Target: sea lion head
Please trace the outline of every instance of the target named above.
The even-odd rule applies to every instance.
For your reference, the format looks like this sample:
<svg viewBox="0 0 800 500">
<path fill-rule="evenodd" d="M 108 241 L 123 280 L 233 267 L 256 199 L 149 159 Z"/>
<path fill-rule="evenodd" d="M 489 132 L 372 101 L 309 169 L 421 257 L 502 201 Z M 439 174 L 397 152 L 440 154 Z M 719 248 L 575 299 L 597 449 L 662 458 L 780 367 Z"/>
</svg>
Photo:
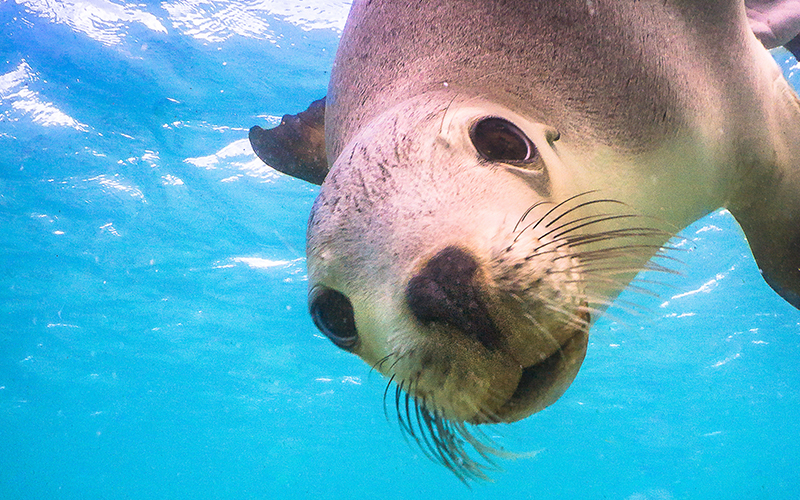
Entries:
<svg viewBox="0 0 800 500">
<path fill-rule="evenodd" d="M 599 269 L 620 255 L 620 239 L 643 236 L 637 228 L 619 229 L 612 235 L 604 225 L 628 216 L 610 214 L 619 204 L 582 191 L 557 152 L 558 130 L 491 101 L 434 92 L 417 96 L 373 118 L 352 138 L 333 164 L 314 205 L 308 226 L 307 247 L 311 315 L 319 329 L 341 348 L 356 354 L 392 380 L 413 404 L 412 412 L 427 420 L 477 424 L 516 421 L 550 405 L 563 394 L 578 372 L 586 351 L 591 313 L 609 280 L 598 278 Z"/>
</svg>

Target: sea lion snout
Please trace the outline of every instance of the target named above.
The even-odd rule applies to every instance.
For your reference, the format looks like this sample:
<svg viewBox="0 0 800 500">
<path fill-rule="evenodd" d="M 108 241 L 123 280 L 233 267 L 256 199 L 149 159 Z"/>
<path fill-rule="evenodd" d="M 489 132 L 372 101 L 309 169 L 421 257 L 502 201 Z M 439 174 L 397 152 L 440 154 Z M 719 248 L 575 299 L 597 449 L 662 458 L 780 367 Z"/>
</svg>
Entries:
<svg viewBox="0 0 800 500">
<path fill-rule="evenodd" d="M 438 323 L 450 326 L 462 334 L 477 340 L 488 350 L 497 350 L 501 341 L 501 334 L 491 317 L 476 277 L 480 265 L 469 252 L 455 246 L 449 246 L 440 251 L 434 256 L 410 279 L 406 289 L 406 302 L 413 316 L 424 325 Z"/>
</svg>

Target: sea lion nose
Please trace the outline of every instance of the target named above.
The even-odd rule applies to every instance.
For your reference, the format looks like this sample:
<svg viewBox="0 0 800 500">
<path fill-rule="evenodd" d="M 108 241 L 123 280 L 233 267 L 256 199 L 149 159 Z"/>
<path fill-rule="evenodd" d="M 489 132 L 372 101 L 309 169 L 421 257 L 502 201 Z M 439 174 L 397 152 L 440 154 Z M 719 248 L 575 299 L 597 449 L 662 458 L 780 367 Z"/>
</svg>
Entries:
<svg viewBox="0 0 800 500">
<path fill-rule="evenodd" d="M 475 278 L 480 264 L 466 250 L 453 246 L 449 246 L 440 251 L 425 264 L 415 276 L 410 279 L 406 288 L 406 303 L 416 319 L 426 325 L 437 323 L 447 325 L 456 329 L 462 334 L 478 341 L 489 350 L 496 350 L 501 344 L 501 335 L 490 315 Z"/>
</svg>

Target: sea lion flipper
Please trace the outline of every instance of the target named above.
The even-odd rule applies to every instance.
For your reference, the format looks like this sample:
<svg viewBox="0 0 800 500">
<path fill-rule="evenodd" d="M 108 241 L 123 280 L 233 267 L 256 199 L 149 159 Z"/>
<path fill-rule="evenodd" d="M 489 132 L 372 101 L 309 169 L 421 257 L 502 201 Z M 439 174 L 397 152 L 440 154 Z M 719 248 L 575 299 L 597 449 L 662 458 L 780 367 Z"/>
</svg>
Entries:
<svg viewBox="0 0 800 500">
<path fill-rule="evenodd" d="M 793 54 L 800 61 L 800 5 L 796 2 L 765 0 L 746 0 L 745 4 L 748 18 L 751 28 L 756 36 L 764 45 L 768 49 L 783 46 Z"/>
<path fill-rule="evenodd" d="M 798 35 L 789 42 L 783 45 L 785 48 L 791 52 L 794 56 L 796 60 L 800 61 L 800 35 Z"/>
<path fill-rule="evenodd" d="M 325 149 L 324 116 L 325 112 L 325 97 L 313 102 L 307 109 L 295 115 L 284 115 L 279 126 L 274 128 L 265 130 L 258 126 L 251 127 L 249 134 L 249 139 L 252 147 L 257 156 L 268 165 L 283 173 L 314 184 L 321 185 L 327 175 L 328 167 Z"/>
</svg>

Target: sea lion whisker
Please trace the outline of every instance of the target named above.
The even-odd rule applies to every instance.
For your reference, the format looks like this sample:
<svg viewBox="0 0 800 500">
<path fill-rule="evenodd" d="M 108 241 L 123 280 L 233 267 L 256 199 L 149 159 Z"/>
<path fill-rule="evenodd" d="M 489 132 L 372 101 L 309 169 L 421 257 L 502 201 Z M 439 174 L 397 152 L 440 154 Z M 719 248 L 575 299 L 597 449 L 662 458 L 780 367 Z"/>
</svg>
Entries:
<svg viewBox="0 0 800 500">
<path fill-rule="evenodd" d="M 534 249 L 530 254 L 524 257 L 523 261 L 528 261 L 534 258 L 539 257 L 550 254 L 554 254 L 561 255 L 561 247 L 568 246 L 565 244 L 562 245 L 545 251 L 541 251 L 541 249 L 548 245 L 543 245 Z"/>
<path fill-rule="evenodd" d="M 576 312 L 581 313 L 587 313 L 590 317 L 590 319 L 584 320 L 589 326 L 592 322 L 591 317 L 598 314 L 601 314 L 601 311 L 598 309 L 589 305 L 588 301 L 582 305 L 581 305 L 576 308 Z"/>
<path fill-rule="evenodd" d="M 572 196 L 562 201 L 557 204 L 542 217 L 540 218 L 539 223 L 550 215 L 555 211 L 564 206 L 570 202 L 578 198 L 597 192 L 597 190 L 590 190 L 588 191 L 582 192 Z"/>
<path fill-rule="evenodd" d="M 599 256 L 589 259 L 581 259 L 580 263 L 573 265 L 572 270 L 595 269 L 603 269 L 600 267 L 594 267 L 592 266 L 612 265 L 616 262 L 624 262 L 623 258 L 631 256 L 623 253 L 604 257 Z M 645 267 L 632 267 L 633 271 L 636 272 L 643 270 L 649 270 L 673 274 L 680 274 L 680 272 L 665 265 L 654 262 L 651 264 L 645 264 Z M 659 256 L 655 258 L 663 259 L 682 264 L 682 261 L 675 259 L 671 259 L 665 256 Z M 627 268 L 632 268 L 628 264 Z"/>
<path fill-rule="evenodd" d="M 595 317 L 599 317 L 603 316 L 608 317 L 614 319 L 616 315 L 607 312 L 609 307 L 610 307 L 610 303 L 598 303 L 598 307 L 591 306 L 589 305 L 580 307 L 580 311 L 581 310 L 588 313 Z"/>
<path fill-rule="evenodd" d="M 596 302 L 604 307 L 609 308 L 613 306 L 635 316 L 640 317 L 652 312 L 652 308 L 617 296 L 614 301 L 605 300 Z M 646 292 L 647 289 L 636 289 L 639 287 L 631 288 L 631 291 L 641 295 L 647 295 L 656 298 L 660 298 L 661 294 L 649 293 Z M 603 311 L 599 311 L 602 315 L 609 316 L 608 309 Z M 618 290 L 617 285 L 611 289 L 614 290 Z M 587 300 L 592 301 L 588 297 Z"/>
<path fill-rule="evenodd" d="M 537 220 L 531 223 L 520 231 L 515 238 L 514 241 L 515 243 L 523 233 L 529 230 L 534 230 L 540 224 L 549 216 L 554 212 L 566 204 L 575 199 L 595 192 L 596 191 L 589 191 L 578 194 L 566 199 L 552 207 L 552 208 L 541 217 Z"/>
<path fill-rule="evenodd" d="M 435 452 L 436 457 L 435 461 L 439 462 L 450 470 L 465 484 L 469 487 L 467 480 L 485 480 L 489 479 L 482 471 L 486 466 L 473 460 L 463 445 L 463 440 L 459 438 L 455 422 L 451 421 L 445 417 L 437 410 L 430 410 L 425 407 L 421 407 L 418 416 L 421 423 L 419 428 L 423 428 L 422 423 L 424 423 L 425 435 L 430 436 L 431 442 L 429 443 Z"/>
<path fill-rule="evenodd" d="M 525 211 L 519 219 L 515 225 L 513 231 L 512 229 L 512 234 L 517 232 L 518 227 L 531 212 L 538 207 L 547 204 L 553 204 L 553 202 L 547 200 L 543 200 L 533 204 L 532 206 L 525 210 Z"/>
<path fill-rule="evenodd" d="M 651 260 L 644 265 L 643 270 L 648 271 L 664 273 L 680 276 L 684 275 L 680 271 L 670 268 Z M 658 258 L 667 258 L 662 256 Z"/>
<path fill-rule="evenodd" d="M 426 426 L 427 432 L 431 437 L 433 441 L 441 462 L 449 468 L 458 470 L 464 475 L 466 470 L 470 470 L 468 465 L 471 461 L 465 450 L 461 447 L 446 420 L 437 410 L 426 411 L 422 412 L 422 419 Z"/>
<path fill-rule="evenodd" d="M 547 275 L 567 274 L 578 271 L 582 273 L 605 275 L 610 276 L 623 274 L 638 273 L 642 268 L 625 264 L 613 265 L 613 261 L 602 267 L 603 261 L 576 265 L 569 269 L 565 270 L 555 270 L 549 269 L 545 271 Z M 680 274 L 674 271 L 670 272 L 669 268 L 664 268 L 664 270 L 658 269 L 652 269 L 652 271 L 668 273 L 669 274 Z"/>
<path fill-rule="evenodd" d="M 552 228 L 548 231 L 542 234 L 537 236 L 538 239 L 544 239 L 551 234 L 569 226 L 575 224 L 579 223 L 584 221 L 595 220 L 601 221 L 608 217 L 612 217 L 618 214 L 603 213 L 605 214 L 594 214 L 581 217 L 564 222 Z M 550 225 L 549 224 L 544 227 L 549 229 Z"/>
<path fill-rule="evenodd" d="M 618 200 L 608 199 L 597 199 L 581 203 L 565 211 L 557 217 L 545 225 L 546 228 L 550 226 L 562 218 L 580 209 L 594 204 L 605 203 L 609 203 L 623 205 L 627 206 L 626 204 Z"/>
<path fill-rule="evenodd" d="M 635 227 L 622 228 L 604 231 L 601 231 L 573 236 L 569 238 L 591 238 L 596 236 L 609 235 L 616 237 L 645 237 L 643 236 L 674 237 L 673 233 L 657 228 L 646 226 L 639 226 Z M 634 216 L 638 218 L 642 216 Z"/>
<path fill-rule="evenodd" d="M 628 281 L 619 280 L 611 278 L 609 274 L 596 277 L 593 276 L 582 279 L 574 280 L 565 280 L 564 283 L 578 283 L 583 285 L 592 286 L 596 289 L 598 284 L 609 285 L 608 290 L 619 290 L 623 288 Z M 629 287 L 632 291 L 657 298 L 661 298 L 661 295 L 643 287 L 633 284 Z"/>
<path fill-rule="evenodd" d="M 497 423 L 502 421 L 499 417 L 496 412 L 488 409 L 484 403 L 477 411 L 476 416 L 479 417 L 479 421 L 489 423 Z M 500 395 L 498 391 L 492 390 L 492 395 L 496 401 L 504 401 L 507 395 Z"/>
<path fill-rule="evenodd" d="M 587 234 L 567 236 L 561 235 L 542 244 L 532 250 L 531 254 L 539 254 L 542 248 L 554 245 L 556 250 L 566 246 L 573 247 L 589 244 L 597 243 L 610 240 L 618 240 L 624 238 L 636 238 L 659 237 L 670 236 L 671 234 L 659 229 L 640 227 L 634 227 L 604 231 Z"/>
<path fill-rule="evenodd" d="M 620 309 L 629 315 L 639 318 L 646 318 L 652 316 L 653 308 L 648 306 L 644 305 L 628 300 L 618 298 L 614 303 L 614 307 Z M 616 321 L 621 323 L 627 327 L 629 326 L 626 321 L 617 317 Z"/>
<path fill-rule="evenodd" d="M 631 244 L 611 247 L 594 250 L 590 250 L 561 255 L 553 258 L 553 262 L 565 258 L 575 258 L 581 261 L 607 259 L 621 257 L 627 257 L 634 251 L 648 254 L 653 250 L 657 250 L 652 258 L 661 258 L 675 261 L 682 264 L 683 262 L 677 258 L 660 252 L 664 247 L 657 244 Z M 667 248 L 668 251 L 672 249 Z"/>
<path fill-rule="evenodd" d="M 568 269 L 548 269 L 544 272 L 549 275 L 568 274 L 578 271 L 585 275 L 598 275 L 607 276 L 631 274 L 637 274 L 643 271 L 682 276 L 682 272 L 660 264 L 656 262 L 648 262 L 641 266 L 631 266 L 625 263 L 614 265 L 614 260 L 610 259 L 606 260 L 597 259 L 597 260 L 574 265 Z M 636 280 L 625 280 L 627 281 L 634 281 Z"/>
<path fill-rule="evenodd" d="M 613 275 L 601 275 L 599 276 L 590 276 L 583 280 L 571 280 L 571 281 L 595 287 L 599 284 L 609 284 L 609 290 L 619 289 L 622 284 L 624 284 L 622 280 L 612 278 Z M 675 285 L 659 281 L 639 278 L 635 278 L 627 282 L 632 284 L 638 288 L 633 288 L 632 291 L 650 290 L 649 288 L 645 288 L 645 286 L 655 286 L 660 288 L 675 289 Z M 646 294 L 657 298 L 661 298 L 661 294 L 656 293 L 651 291 Z M 639 284 L 645 285 L 641 287 Z"/>
<path fill-rule="evenodd" d="M 430 410 L 426 406 L 426 397 L 406 395 L 406 401 L 408 416 L 409 426 L 413 428 L 412 417 L 416 424 L 416 430 L 412 431 L 412 436 L 420 449 L 421 449 L 428 459 L 442 464 L 449 468 L 448 464 L 443 459 L 441 447 L 435 435 L 430 433 L 430 429 L 427 425 L 426 421 L 426 417 L 430 414 Z M 414 412 L 412 414 L 409 408 L 409 401 L 413 401 Z"/>
<path fill-rule="evenodd" d="M 396 356 L 396 357 L 395 361 L 389 366 L 388 371 L 392 373 L 397 364 L 410 354 L 410 351 L 406 351 L 401 354 L 393 353 L 391 354 Z"/>
<path fill-rule="evenodd" d="M 451 422 L 452 426 L 456 431 L 483 459 L 488 464 L 488 468 L 495 470 L 501 470 L 492 457 L 495 456 L 506 458 L 511 458 L 515 454 L 507 452 L 500 447 L 494 446 L 494 442 L 479 429 L 472 430 L 463 422 Z M 481 464 L 481 469 L 487 469 L 486 465 Z M 483 438 L 483 440 L 475 435 L 477 434 Z M 492 444 L 488 444 L 482 440 L 487 441 Z"/>
<path fill-rule="evenodd" d="M 581 260 L 567 269 L 549 269 L 545 271 L 548 274 L 567 274 L 573 272 L 585 272 L 594 273 L 606 271 L 632 272 L 634 275 L 643 270 L 651 271 L 676 275 L 681 275 L 680 271 L 671 268 L 665 265 L 659 264 L 655 262 L 651 263 L 647 263 L 643 266 L 633 266 L 623 260 L 626 255 L 617 255 L 604 258 L 598 257 L 587 260 Z"/>
<path fill-rule="evenodd" d="M 539 322 L 531 313 L 523 309 L 522 314 L 535 328 L 546 333 L 548 336 L 548 340 L 553 341 L 554 345 L 558 346 L 558 343 L 552 335 L 547 331 L 546 327 Z M 550 297 L 542 296 L 537 296 L 538 301 L 546 307 L 556 307 L 556 303 Z M 508 295 L 524 306 L 526 301 L 516 293 L 510 291 Z M 572 312 L 562 308 L 557 309 L 551 309 L 553 311 L 568 317 L 572 315 Z"/>
<path fill-rule="evenodd" d="M 414 405 L 415 417 L 421 438 L 417 440 L 424 453 L 432 460 L 439 463 L 452 470 L 452 463 L 447 457 L 447 450 L 431 424 L 432 419 L 431 415 L 433 411 L 427 408 L 423 399 L 421 403 L 418 398 L 414 398 Z"/>
<path fill-rule="evenodd" d="M 551 341 L 555 344 L 558 343 L 554 340 L 549 332 L 545 332 L 546 328 L 537 320 L 533 316 L 533 315 L 527 312 L 522 312 L 524 318 L 525 318 L 535 327 L 536 331 L 543 332 L 547 334 L 545 338 L 546 340 Z"/>
<path fill-rule="evenodd" d="M 574 247 L 588 244 L 592 244 L 610 240 L 615 240 L 623 238 L 651 238 L 668 236 L 671 234 L 659 229 L 637 227 L 633 228 L 618 229 L 583 235 L 576 235 L 555 239 L 543 245 L 543 247 L 551 243 L 559 243 L 559 246 L 567 246 Z"/>
<path fill-rule="evenodd" d="M 614 309 L 619 309 L 627 314 L 640 317 L 644 311 L 649 311 L 648 307 L 627 300 L 616 298 L 610 301 L 605 295 L 601 296 L 588 295 L 584 295 L 585 304 L 577 308 L 578 311 L 587 312 L 595 318 L 604 317 L 627 326 L 629 326 L 625 320 L 618 315 L 614 313 Z"/>
<path fill-rule="evenodd" d="M 388 412 L 387 407 L 387 397 L 390 388 L 395 379 L 396 375 L 397 374 L 393 373 L 388 380 L 385 389 L 383 393 L 383 408 L 385 419 L 389 420 Z"/>
<path fill-rule="evenodd" d="M 545 341 L 561 355 L 562 351 L 561 345 L 546 326 L 543 325 L 529 313 L 526 312 L 522 315 L 535 327 L 534 331 L 541 334 L 541 338 Z M 568 311 L 548 300 L 542 300 L 543 307 L 556 313 L 568 318 L 572 316 L 572 313 Z"/>
<path fill-rule="evenodd" d="M 544 325 L 539 322 L 531 313 L 523 309 L 522 312 L 523 317 L 527 319 L 534 327 L 536 331 L 544 333 L 546 337 L 543 337 L 546 341 L 551 342 L 554 347 L 560 347 L 558 342 Z M 511 292 L 510 291 L 509 296 L 524 306 L 525 302 L 517 293 Z M 541 298 L 543 304 L 547 305 L 548 300 L 544 298 Z M 569 313 L 563 310 L 563 314 L 567 315 Z"/>
<path fill-rule="evenodd" d="M 569 318 L 565 324 L 565 328 L 574 329 L 585 329 L 590 327 L 591 321 L 583 318 L 577 315 L 573 315 L 573 317 Z"/>
<path fill-rule="evenodd" d="M 404 407 L 406 418 L 401 427 L 405 436 L 412 438 L 417 444 L 419 448 L 428 459 L 441 464 L 450 470 L 466 484 L 466 479 L 472 479 L 470 471 L 453 458 L 458 455 L 458 444 L 448 433 L 448 429 L 440 422 L 445 419 L 437 410 L 428 408 L 429 404 L 425 397 L 410 395 L 411 385 L 408 391 L 404 392 L 405 403 Z M 412 414 L 411 405 L 412 399 L 414 408 Z M 480 480 L 485 477 L 475 477 Z M 412 421 L 416 419 L 416 426 Z"/>
<path fill-rule="evenodd" d="M 383 357 L 376 362 L 372 364 L 371 368 L 370 369 L 370 373 L 376 370 L 380 371 L 382 368 L 384 363 L 390 359 L 391 357 L 396 355 L 396 353 L 392 352 Z M 391 366 L 393 367 L 396 362 Z"/>
<path fill-rule="evenodd" d="M 578 251 L 573 251 L 572 255 L 579 258 L 584 257 L 590 258 L 594 255 L 602 255 L 605 253 L 615 252 L 624 257 L 630 255 L 635 252 L 648 255 L 654 258 L 662 258 L 668 260 L 673 260 L 679 263 L 684 263 L 677 257 L 672 255 L 681 250 L 655 243 L 627 243 L 622 245 L 603 247 L 592 250 Z"/>
<path fill-rule="evenodd" d="M 442 119 L 440 127 L 439 134 L 442 135 L 444 131 L 444 124 L 451 106 L 452 106 L 453 102 L 457 99 L 459 95 L 456 93 L 450 101 L 449 101 L 442 114 Z"/>
<path fill-rule="evenodd" d="M 402 396 L 404 392 L 402 388 L 406 381 L 402 380 L 396 384 L 395 389 L 395 407 L 397 418 L 401 428 L 401 430 L 405 428 L 404 422 L 402 418 L 402 414 L 401 407 L 402 409 L 401 400 Z M 403 433 L 405 437 L 405 430 Z"/>
<path fill-rule="evenodd" d="M 406 439 L 411 438 L 430 460 L 436 461 L 434 457 L 428 451 L 424 446 L 425 442 L 421 438 L 417 429 L 421 429 L 419 422 L 419 418 L 416 414 L 417 398 L 411 394 L 413 382 L 410 382 L 407 389 L 399 388 L 398 399 L 402 398 L 403 402 L 400 406 L 405 417 L 402 421 L 400 429 Z M 412 400 L 415 408 L 414 412 L 411 412 Z M 415 418 L 417 422 L 416 427 L 414 423 Z M 424 438 L 424 434 L 421 436 Z"/>
<path fill-rule="evenodd" d="M 635 284 L 632 280 L 628 288 L 631 292 L 635 292 L 642 295 L 649 296 L 655 298 L 660 298 L 661 294 L 653 291 L 646 287 Z"/>
<path fill-rule="evenodd" d="M 548 297 L 538 296 L 538 302 L 545 307 L 565 317 L 570 317 L 574 313 L 570 310 L 565 308 L 561 303 L 556 301 L 552 298 Z M 523 313 L 529 320 L 537 322 L 533 325 L 537 327 L 541 330 L 545 330 L 545 327 L 535 320 L 530 313 Z M 558 345 L 558 343 L 548 331 L 546 332 L 555 344 L 552 345 Z"/>
<path fill-rule="evenodd" d="M 397 421 L 403 438 L 409 446 L 415 444 L 421 448 L 421 445 L 412 424 L 411 416 L 408 412 L 408 407 L 401 402 L 408 394 L 399 387 L 396 387 L 396 399 Z"/>
<path fill-rule="evenodd" d="M 625 328 L 631 328 L 631 323 L 618 313 L 615 313 L 607 304 L 604 309 L 595 309 L 595 313 L 598 317 L 602 316 L 611 322 L 620 324 Z M 615 304 L 623 313 L 630 316 L 640 317 L 642 316 L 638 313 L 630 311 L 625 307 L 620 307 L 619 305 Z"/>
<path fill-rule="evenodd" d="M 396 386 L 396 406 L 399 424 L 404 437 L 410 437 L 418 442 L 418 440 L 411 421 L 411 417 L 409 401 L 410 396 L 408 390 L 402 390 L 405 384 L 405 380 L 403 384 Z M 401 404 L 402 400 L 404 400 L 405 404 Z"/>
<path fill-rule="evenodd" d="M 418 395 L 416 388 L 423 374 L 418 372 L 413 378 L 400 380 L 394 370 L 395 365 L 409 353 L 393 353 L 383 358 L 382 362 L 386 363 L 391 357 L 395 357 L 389 370 L 392 374 L 384 392 L 384 412 L 389 415 L 385 402 L 391 385 L 395 384 L 395 409 L 401 433 L 408 444 L 415 443 L 428 459 L 441 464 L 450 470 L 463 482 L 468 485 L 470 480 L 489 480 L 488 476 L 483 472 L 487 466 L 474 460 L 463 444 L 467 443 L 473 447 L 480 457 L 492 466 L 496 467 L 487 451 L 494 449 L 489 445 L 481 442 L 472 435 L 467 427 L 458 422 L 447 419 L 437 406 L 432 395 Z M 476 406 L 474 409 L 476 414 L 489 414 L 486 410 Z"/>
<path fill-rule="evenodd" d="M 563 325 L 567 328 L 575 327 L 584 328 L 589 326 L 590 321 L 586 320 L 575 315 L 574 311 L 566 311 L 562 308 L 549 303 L 543 303 L 543 306 L 548 310 L 565 317 L 567 322 Z M 559 344 L 557 351 L 561 354 L 562 348 Z"/>
<path fill-rule="evenodd" d="M 656 280 L 637 278 L 631 280 L 631 283 L 641 283 L 649 285 L 654 285 L 660 287 L 675 290 L 679 288 L 674 284 Z"/>
<path fill-rule="evenodd" d="M 614 220 L 634 218 L 642 217 L 641 216 L 632 214 L 621 214 L 619 215 L 613 215 L 592 220 L 588 221 L 565 230 L 557 235 L 553 236 L 553 239 L 559 239 L 565 235 L 577 230 L 593 225 Z"/>
</svg>

